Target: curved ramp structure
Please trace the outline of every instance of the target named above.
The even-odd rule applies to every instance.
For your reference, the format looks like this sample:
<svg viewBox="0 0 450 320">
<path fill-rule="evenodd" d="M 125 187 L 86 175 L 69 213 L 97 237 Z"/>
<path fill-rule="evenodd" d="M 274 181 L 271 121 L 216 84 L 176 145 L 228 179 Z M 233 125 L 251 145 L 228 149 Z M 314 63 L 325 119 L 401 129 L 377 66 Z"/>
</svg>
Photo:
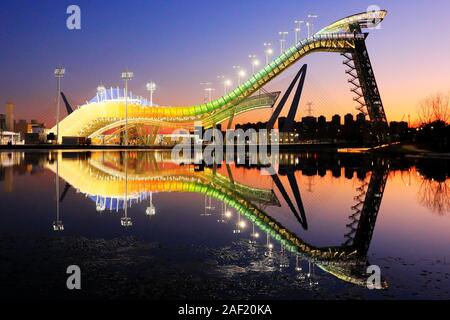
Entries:
<svg viewBox="0 0 450 320">
<path fill-rule="evenodd" d="M 365 46 L 365 39 L 368 33 L 364 33 L 360 30 L 369 26 L 375 26 L 383 20 L 387 12 L 382 10 L 357 14 L 340 20 L 324 28 L 313 36 L 303 40 L 285 51 L 268 65 L 252 76 L 244 83 L 226 95 L 207 103 L 191 106 L 168 107 L 160 106 L 147 106 L 133 100 L 128 103 L 128 119 L 132 124 L 141 123 L 158 127 L 181 128 L 191 128 L 195 122 L 201 121 L 203 126 L 207 128 L 234 116 L 235 114 L 257 109 L 272 107 L 278 97 L 278 93 L 268 93 L 251 97 L 255 93 L 280 74 L 308 54 L 315 52 L 334 52 L 344 54 L 351 54 L 355 65 L 355 71 L 359 77 L 361 94 L 365 101 L 370 120 L 374 122 L 387 123 L 370 64 Z M 80 136 L 94 138 L 104 132 L 106 128 L 110 129 L 124 125 L 125 113 L 125 99 L 122 97 L 115 100 L 102 101 L 85 104 L 76 110 L 60 122 L 60 136 Z M 51 131 L 56 133 L 56 126 Z"/>
</svg>

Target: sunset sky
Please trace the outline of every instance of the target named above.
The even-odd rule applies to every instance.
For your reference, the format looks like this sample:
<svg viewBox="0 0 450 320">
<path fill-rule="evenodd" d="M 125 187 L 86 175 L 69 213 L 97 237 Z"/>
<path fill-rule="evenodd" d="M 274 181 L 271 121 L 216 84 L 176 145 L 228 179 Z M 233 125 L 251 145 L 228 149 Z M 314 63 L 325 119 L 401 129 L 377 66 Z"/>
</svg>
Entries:
<svg viewBox="0 0 450 320">
<path fill-rule="evenodd" d="M 213 82 L 215 98 L 222 93 L 222 86 L 217 79 L 218 75 L 227 75 L 236 85 L 237 77 L 232 65 L 240 65 L 251 72 L 249 54 L 255 54 L 264 62 L 263 42 L 273 42 L 275 52 L 279 54 L 278 31 L 289 31 L 288 43 L 293 44 L 294 19 L 305 19 L 310 12 L 319 16 L 315 23 L 316 31 L 338 19 L 364 11 L 373 4 L 389 12 L 379 30 L 371 30 L 367 44 L 388 120 L 407 120 L 408 113 L 414 121 L 418 103 L 422 98 L 437 92 L 449 93 L 450 89 L 450 1 L 444 0 L 427 1 L 345 0 L 341 1 L 257 0 L 228 1 L 206 0 L 140 0 L 119 1 L 105 0 L 47 1 L 17 0 L 0 3 L 0 39 L 2 46 L 0 53 L 0 105 L 0 113 L 4 113 L 4 103 L 11 100 L 16 106 L 16 118 L 37 119 L 53 126 L 56 86 L 53 71 L 58 64 L 66 67 L 66 75 L 62 83 L 62 88 L 74 105 L 80 105 L 95 95 L 96 87 L 101 83 L 108 87 L 121 85 L 120 72 L 127 68 L 134 71 L 135 77 L 129 85 L 133 93 L 146 96 L 145 83 L 151 79 L 159 85 L 154 100 L 159 105 L 189 105 L 203 102 L 203 88 L 200 82 Z M 290 80 L 303 63 L 308 63 L 308 73 L 298 118 L 305 114 L 305 104 L 309 101 L 313 102 L 314 115 L 325 114 L 328 118 L 335 114 L 356 113 L 342 59 L 339 54 L 322 53 L 310 55 L 269 84 L 268 90 L 284 90 Z M 71 3 L 81 7 L 81 30 L 67 30 L 66 25 L 66 9 Z M 266 120 L 271 111 L 256 111 L 239 117 L 239 122 Z"/>
</svg>

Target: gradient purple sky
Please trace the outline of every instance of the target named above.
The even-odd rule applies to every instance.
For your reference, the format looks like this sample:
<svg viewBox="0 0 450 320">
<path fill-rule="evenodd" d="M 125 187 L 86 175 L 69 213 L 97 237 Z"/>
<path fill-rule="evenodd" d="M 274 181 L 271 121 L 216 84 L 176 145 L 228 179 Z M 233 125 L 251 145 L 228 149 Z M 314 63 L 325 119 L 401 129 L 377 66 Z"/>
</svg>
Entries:
<svg viewBox="0 0 450 320">
<path fill-rule="evenodd" d="M 0 113 L 4 112 L 4 102 L 9 101 L 16 103 L 16 118 L 39 119 L 52 126 L 54 122 L 54 100 L 56 88 L 53 70 L 56 65 L 64 65 L 67 73 L 63 81 L 63 90 L 77 106 L 93 96 L 99 83 L 116 86 L 121 84 L 120 74 L 126 67 L 135 72 L 135 78 L 130 85 L 133 92 L 146 96 L 145 83 L 152 78 L 159 85 L 154 101 L 161 105 L 187 105 L 203 102 L 202 81 L 214 82 L 216 97 L 223 91 L 216 77 L 224 73 L 237 83 L 232 65 L 240 65 L 250 71 L 249 54 L 256 54 L 263 60 L 263 43 L 269 41 L 278 49 L 278 31 L 290 31 L 289 42 L 293 43 L 293 20 L 304 19 L 308 13 L 317 13 L 316 30 L 340 18 L 366 10 L 369 5 L 376 5 L 389 12 L 380 29 L 371 31 L 367 44 L 389 121 L 399 120 L 409 113 L 414 120 L 418 102 L 423 98 L 435 92 L 450 92 L 450 1 L 401 0 L 391 1 L 384 0 L 302 1 L 297 0 L 241 1 L 172 0 L 86 1 L 17 0 L 2 3 L 0 13 L 0 39 L 2 46 L 0 53 L 0 69 L 2 73 L 0 80 Z M 267 89 L 283 90 L 302 63 L 308 63 L 307 81 L 298 117 L 303 116 L 306 102 L 314 102 L 314 115 L 325 114 L 328 118 L 333 114 L 356 113 L 340 56 L 336 54 L 322 53 L 311 55 L 272 82 Z M 70 32 L 66 27 L 66 7 L 71 4 L 80 5 L 82 13 L 82 30 Z M 239 121 L 267 120 L 270 111 L 257 111 L 239 117 Z"/>
</svg>

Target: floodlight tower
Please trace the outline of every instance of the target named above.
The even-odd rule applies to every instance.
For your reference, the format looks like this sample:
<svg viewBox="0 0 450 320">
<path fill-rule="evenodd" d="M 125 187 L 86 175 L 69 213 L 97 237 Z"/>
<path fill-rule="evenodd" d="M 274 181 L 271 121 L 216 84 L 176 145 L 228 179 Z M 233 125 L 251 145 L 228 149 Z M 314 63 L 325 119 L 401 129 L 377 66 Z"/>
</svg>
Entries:
<svg viewBox="0 0 450 320">
<path fill-rule="evenodd" d="M 310 37 L 314 35 L 314 26 L 313 19 L 319 18 L 318 17 L 318 16 L 314 14 L 308 14 L 308 20 L 306 24 L 306 25 L 308 28 L 308 37 Z"/>
<path fill-rule="evenodd" d="M 224 82 L 224 94 L 225 96 L 228 92 L 228 88 L 231 87 L 232 83 L 232 81 L 228 79 L 225 79 Z"/>
<path fill-rule="evenodd" d="M 264 43 L 265 50 L 264 50 L 266 62 L 266 66 L 267 64 L 268 66 L 270 57 L 273 53 L 272 44 L 270 43 Z"/>
<path fill-rule="evenodd" d="M 54 75 L 57 80 L 57 85 L 56 114 L 56 144 L 58 144 L 60 139 L 59 132 L 60 112 L 60 105 L 61 85 L 61 77 L 62 79 L 65 73 L 65 68 L 61 67 L 57 67 L 54 72 Z"/>
<path fill-rule="evenodd" d="M 242 85 L 241 84 L 242 78 L 246 76 L 246 74 L 245 70 L 242 69 L 241 66 L 236 65 L 232 67 L 234 68 L 233 69 L 237 70 L 238 80 L 238 86 Z"/>
<path fill-rule="evenodd" d="M 128 81 L 133 79 L 134 73 L 127 70 L 123 72 L 122 71 L 121 77 L 123 81 L 124 79 L 125 85 L 125 145 L 128 145 Z"/>
<path fill-rule="evenodd" d="M 148 216 L 152 216 L 156 215 L 156 209 L 153 203 L 153 199 L 152 196 L 153 192 L 150 192 L 149 201 L 149 207 L 146 208 L 146 215 Z"/>
<path fill-rule="evenodd" d="M 210 82 L 201 82 L 200 85 L 201 85 L 205 88 L 203 88 L 204 94 L 204 103 L 210 102 L 211 98 L 210 92 L 212 88 L 211 87 L 212 83 Z"/>
<path fill-rule="evenodd" d="M 253 76 L 255 73 L 255 69 L 260 63 L 255 54 L 250 54 L 249 57 L 251 61 L 252 71 Z"/>
<path fill-rule="evenodd" d="M 301 37 L 301 25 L 305 22 L 302 20 L 295 20 L 294 22 L 296 26 L 294 29 L 295 35 L 295 46 L 300 41 Z"/>
<path fill-rule="evenodd" d="M 206 87 L 205 90 L 207 94 L 208 100 L 208 102 L 211 102 L 212 100 L 212 91 L 216 90 L 215 89 L 211 87 Z"/>
<path fill-rule="evenodd" d="M 280 44 L 280 53 L 281 55 L 284 51 L 285 44 L 286 42 L 286 38 L 289 33 L 286 31 L 281 31 L 279 32 L 280 38 L 279 40 Z"/>
<path fill-rule="evenodd" d="M 231 80 L 230 80 L 224 75 L 220 75 L 216 77 L 221 80 L 223 85 L 223 94 L 225 97 L 226 93 L 227 95 L 228 89 L 232 84 Z"/>
<path fill-rule="evenodd" d="M 146 84 L 146 88 L 149 93 L 149 102 L 150 106 L 153 106 L 153 95 L 156 90 L 156 83 L 152 81 L 151 81 Z"/>
</svg>

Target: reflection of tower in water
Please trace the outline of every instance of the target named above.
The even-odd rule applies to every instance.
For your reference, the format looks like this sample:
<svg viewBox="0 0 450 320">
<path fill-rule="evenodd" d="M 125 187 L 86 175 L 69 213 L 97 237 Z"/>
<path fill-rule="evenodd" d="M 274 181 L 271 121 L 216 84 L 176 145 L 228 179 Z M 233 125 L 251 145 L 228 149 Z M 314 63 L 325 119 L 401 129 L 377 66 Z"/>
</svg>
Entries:
<svg viewBox="0 0 450 320">
<path fill-rule="evenodd" d="M 204 202 L 204 213 L 200 215 L 205 216 L 211 216 L 213 211 L 215 210 L 215 206 L 213 206 L 212 199 L 213 198 L 209 195 L 205 195 Z"/>
<path fill-rule="evenodd" d="M 227 208 L 227 206 L 225 202 L 222 202 L 222 208 L 220 216 L 217 222 L 222 223 L 226 223 L 229 218 L 231 217 L 231 213 Z"/>
<path fill-rule="evenodd" d="M 106 199 L 102 197 L 98 197 L 96 200 L 96 211 L 100 213 L 104 212 L 106 209 Z"/>
<path fill-rule="evenodd" d="M 130 217 L 128 217 L 128 156 L 127 152 L 124 153 L 125 171 L 125 190 L 124 209 L 124 215 L 121 219 L 121 225 L 124 227 L 130 227 L 132 226 L 132 222 Z"/>
<path fill-rule="evenodd" d="M 249 243 L 254 244 L 256 244 L 257 240 L 259 237 L 260 236 L 258 232 L 256 232 L 255 228 L 255 224 L 256 223 L 252 222 L 252 232 L 250 236 L 251 236 L 251 240 L 250 238 Z"/>
<path fill-rule="evenodd" d="M 56 209 L 56 219 L 53 223 L 53 230 L 56 231 L 62 231 L 64 230 L 64 226 L 61 218 L 60 217 L 60 197 L 59 176 L 59 155 L 60 154 L 56 153 L 56 166 L 55 185 L 55 189 Z M 55 154 L 51 154 L 52 156 Z"/>
<path fill-rule="evenodd" d="M 236 227 L 233 231 L 233 233 L 238 234 L 240 234 L 242 230 L 246 227 L 246 223 L 245 220 L 242 220 L 240 212 L 238 212 L 238 219 L 236 223 Z"/>
<path fill-rule="evenodd" d="M 150 192 L 149 199 L 149 207 L 146 208 L 146 215 L 151 217 L 156 215 L 156 209 L 153 203 L 153 192 Z"/>
<path fill-rule="evenodd" d="M 265 255 L 270 257 L 272 256 L 273 244 L 271 243 L 269 234 L 267 231 L 266 236 L 266 250 Z"/>
</svg>

